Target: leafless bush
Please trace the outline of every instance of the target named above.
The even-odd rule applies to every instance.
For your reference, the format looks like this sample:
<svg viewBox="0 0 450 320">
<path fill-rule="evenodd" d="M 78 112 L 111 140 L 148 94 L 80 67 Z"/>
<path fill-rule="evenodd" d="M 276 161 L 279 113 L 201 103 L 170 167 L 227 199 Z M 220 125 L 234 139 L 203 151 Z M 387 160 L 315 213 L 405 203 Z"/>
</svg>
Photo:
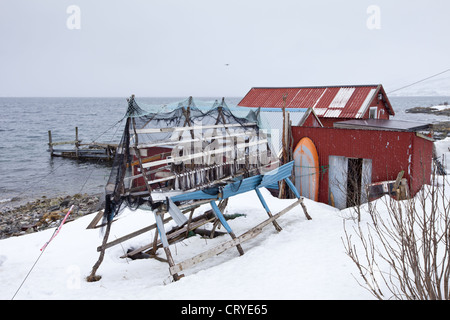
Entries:
<svg viewBox="0 0 450 320">
<path fill-rule="evenodd" d="M 344 223 L 345 236 L 343 240 L 346 253 L 356 265 L 363 282 L 357 281 L 379 299 L 412 299 L 417 300 L 440 299 L 450 299 L 450 195 L 447 190 L 450 186 L 444 175 L 437 178 L 434 174 L 430 185 L 425 185 L 414 198 L 402 201 L 397 201 L 387 195 L 377 202 L 366 204 L 364 208 L 368 213 L 369 221 L 364 227 L 362 222 L 355 223 L 352 234 L 346 231 Z"/>
</svg>

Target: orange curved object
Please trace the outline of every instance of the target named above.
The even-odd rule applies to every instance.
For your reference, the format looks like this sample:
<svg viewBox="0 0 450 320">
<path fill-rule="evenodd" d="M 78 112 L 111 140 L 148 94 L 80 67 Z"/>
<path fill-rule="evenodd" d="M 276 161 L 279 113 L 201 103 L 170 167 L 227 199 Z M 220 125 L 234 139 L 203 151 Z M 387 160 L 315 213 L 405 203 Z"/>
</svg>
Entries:
<svg viewBox="0 0 450 320">
<path fill-rule="evenodd" d="M 293 152 L 295 173 L 294 172 L 295 180 L 295 185 L 300 195 L 311 200 L 318 201 L 319 189 L 319 160 L 317 150 L 312 140 L 307 137 L 303 137 L 299 142 Z"/>
</svg>

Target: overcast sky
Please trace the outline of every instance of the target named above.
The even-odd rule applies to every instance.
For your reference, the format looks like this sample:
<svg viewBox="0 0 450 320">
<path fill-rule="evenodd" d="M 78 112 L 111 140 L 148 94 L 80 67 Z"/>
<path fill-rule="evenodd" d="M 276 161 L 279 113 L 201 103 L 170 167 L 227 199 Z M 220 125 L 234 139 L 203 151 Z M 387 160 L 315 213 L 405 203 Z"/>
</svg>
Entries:
<svg viewBox="0 0 450 320">
<path fill-rule="evenodd" d="M 450 0 L 391 0 L 387 1 L 345 0 L 307 1 L 215 0 L 121 0 L 0 0 L 0 96 L 113 96 L 126 97 L 133 93 L 139 96 L 243 96 L 253 86 L 296 86 L 382 83 L 388 91 L 450 68 Z M 67 8 L 76 5 L 80 10 L 79 17 Z"/>
</svg>

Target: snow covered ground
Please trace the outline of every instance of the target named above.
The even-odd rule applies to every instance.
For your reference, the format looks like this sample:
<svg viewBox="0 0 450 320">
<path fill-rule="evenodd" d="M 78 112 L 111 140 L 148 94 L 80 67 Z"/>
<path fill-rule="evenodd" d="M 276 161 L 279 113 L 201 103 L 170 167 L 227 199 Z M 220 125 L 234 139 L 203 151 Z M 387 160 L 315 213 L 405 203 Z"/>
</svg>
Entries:
<svg viewBox="0 0 450 320">
<path fill-rule="evenodd" d="M 446 137 L 446 138 L 435 142 L 436 151 L 436 155 L 443 165 L 448 175 L 449 173 L 450 175 L 450 137 Z"/>
<path fill-rule="evenodd" d="M 107 250 L 104 260 L 97 274 L 102 275 L 101 281 L 90 283 L 84 281 L 99 256 L 95 249 L 101 242 L 102 237 L 98 230 L 85 229 L 94 216 L 86 216 L 64 225 L 57 237 L 49 244 L 17 294 L 18 289 L 40 254 L 40 249 L 53 234 L 53 229 L 0 241 L 0 299 L 23 299 L 248 299 L 373 299 L 371 295 L 356 282 L 352 275 L 357 276 L 357 270 L 345 254 L 341 238 L 343 234 L 343 212 L 326 205 L 306 200 L 306 205 L 313 220 L 306 220 L 300 206 L 280 218 L 279 223 L 283 229 L 279 234 L 272 225 L 267 226 L 261 235 L 243 244 L 245 255 L 239 256 L 237 250 L 231 249 L 192 268 L 184 271 L 185 277 L 177 282 L 170 282 L 168 264 L 154 259 L 130 260 L 118 258 L 129 248 L 152 242 L 153 234 L 148 233 Z M 237 236 L 267 217 L 255 193 L 251 192 L 230 199 L 226 213 L 241 213 L 246 215 L 229 221 Z M 229 239 L 226 235 L 207 241 L 196 235 L 171 247 L 175 261 L 179 262 Z M 113 223 L 110 240 L 153 223 L 152 214 L 139 210 L 125 212 L 117 222 Z M 282 200 L 272 197 L 266 189 L 262 191 L 272 211 L 277 213 L 295 200 Z M 207 210 L 207 205 L 197 210 Z"/>
<path fill-rule="evenodd" d="M 430 109 L 434 109 L 438 111 L 443 111 L 449 109 L 450 109 L 450 105 L 438 105 L 430 107 Z"/>
<path fill-rule="evenodd" d="M 240 257 L 234 248 L 184 271 L 185 277 L 175 283 L 170 281 L 168 264 L 154 259 L 132 260 L 119 258 L 126 250 L 153 242 L 153 232 L 149 232 L 107 250 L 104 260 L 97 273 L 102 276 L 101 281 L 89 283 L 85 281 L 98 257 L 97 246 L 101 244 L 102 236 L 98 229 L 87 231 L 86 226 L 91 222 L 93 215 L 86 216 L 64 225 L 61 231 L 40 256 L 40 249 L 52 236 L 54 229 L 6 239 L 0 241 L 0 299 L 149 299 L 186 299 L 190 300 L 217 299 L 284 299 L 340 299 L 353 300 L 374 298 L 368 291 L 359 285 L 356 279 L 360 280 L 358 271 L 345 252 L 342 240 L 344 236 L 344 221 L 349 231 L 356 222 L 350 219 L 353 213 L 351 209 L 341 210 L 306 199 L 305 203 L 312 220 L 307 221 L 300 207 L 296 207 L 277 220 L 283 229 L 279 234 L 272 225 L 267 226 L 258 237 L 243 243 L 244 255 Z M 228 222 L 238 236 L 268 217 L 253 191 L 230 198 L 225 214 L 239 213 L 244 215 Z M 132 211 L 126 210 L 112 226 L 110 241 L 153 223 L 153 214 L 142 210 Z M 175 262 L 180 262 L 230 239 L 226 235 L 213 239 L 204 239 L 199 236 L 191 237 L 171 247 Z M 271 196 L 265 188 L 262 192 L 274 214 L 291 204 L 295 200 L 281 200 Z M 448 147 L 450 142 L 448 138 L 436 147 L 449 156 Z M 368 223 L 370 219 L 363 211 L 361 223 Z M 197 215 L 210 208 L 206 205 L 196 210 Z M 383 208 L 382 202 L 377 208 Z M 449 188 L 446 195 L 450 197 Z"/>
</svg>

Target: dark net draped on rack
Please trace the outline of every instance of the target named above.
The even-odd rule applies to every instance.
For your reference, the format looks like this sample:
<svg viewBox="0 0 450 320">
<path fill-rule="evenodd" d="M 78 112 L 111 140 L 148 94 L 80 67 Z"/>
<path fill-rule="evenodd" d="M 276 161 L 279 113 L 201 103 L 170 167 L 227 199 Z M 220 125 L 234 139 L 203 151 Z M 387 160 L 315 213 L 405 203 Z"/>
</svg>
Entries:
<svg viewBox="0 0 450 320">
<path fill-rule="evenodd" d="M 279 163 L 270 143 L 270 138 L 261 130 L 263 126 L 258 109 L 228 107 L 224 100 L 211 102 L 197 102 L 191 97 L 178 103 L 147 108 L 141 108 L 132 96 L 128 101 L 125 126 L 106 188 L 104 217 L 109 221 L 124 208 L 136 209 L 143 206 L 153 210 L 165 202 L 168 193 L 174 194 L 181 192 L 219 188 L 228 182 L 263 173 L 264 168 L 271 165 L 271 169 Z"/>
</svg>

